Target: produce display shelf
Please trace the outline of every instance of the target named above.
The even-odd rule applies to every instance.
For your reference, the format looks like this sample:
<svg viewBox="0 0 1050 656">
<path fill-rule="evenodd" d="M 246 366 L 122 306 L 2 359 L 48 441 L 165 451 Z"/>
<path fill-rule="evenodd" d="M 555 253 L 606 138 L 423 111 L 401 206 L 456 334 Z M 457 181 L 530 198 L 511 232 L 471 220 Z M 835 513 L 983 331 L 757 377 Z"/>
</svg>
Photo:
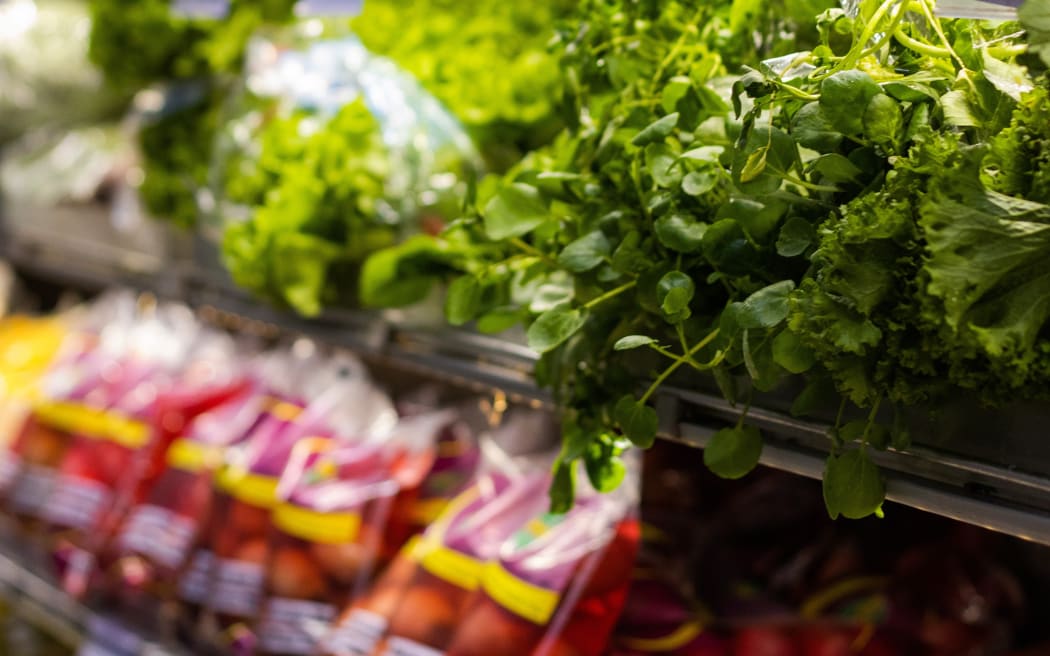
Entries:
<svg viewBox="0 0 1050 656">
<path fill-rule="evenodd" d="M 63 645 L 77 650 L 77 656 L 189 656 L 188 652 L 176 647 L 164 645 L 152 638 L 122 624 L 119 620 L 91 611 L 71 598 L 59 588 L 23 565 L 17 555 L 10 550 L 0 550 L 0 594 L 19 618 L 50 636 Z"/>
<path fill-rule="evenodd" d="M 15 267 L 68 284 L 97 289 L 115 285 L 130 286 L 184 301 L 198 309 L 204 319 L 228 328 L 270 338 L 304 336 L 328 345 L 353 351 L 369 362 L 478 391 L 503 393 L 509 401 L 550 408 L 550 394 L 536 386 L 531 374 L 536 356 L 521 342 L 417 322 L 400 323 L 398 315 L 351 311 L 330 312 L 311 320 L 261 304 L 216 275 L 214 265 L 175 259 L 149 275 L 139 276 L 131 269 L 99 274 L 92 262 L 77 251 L 59 252 L 67 243 L 52 243 L 53 260 L 42 260 L 33 252 L 26 252 L 18 240 L 3 239 L 0 250 Z M 944 426 L 932 425 L 913 433 L 913 448 L 875 453 L 875 459 L 886 473 L 889 500 L 1050 546 L 1050 440 L 1041 439 L 1039 429 L 1046 410 L 998 416 L 963 407 Z M 820 479 L 830 445 L 826 425 L 797 419 L 756 402 L 747 420 L 762 430 L 768 444 L 763 454 L 763 464 Z M 741 410 L 714 394 L 673 388 L 657 397 L 662 437 L 703 447 L 713 431 L 736 420 Z"/>
</svg>

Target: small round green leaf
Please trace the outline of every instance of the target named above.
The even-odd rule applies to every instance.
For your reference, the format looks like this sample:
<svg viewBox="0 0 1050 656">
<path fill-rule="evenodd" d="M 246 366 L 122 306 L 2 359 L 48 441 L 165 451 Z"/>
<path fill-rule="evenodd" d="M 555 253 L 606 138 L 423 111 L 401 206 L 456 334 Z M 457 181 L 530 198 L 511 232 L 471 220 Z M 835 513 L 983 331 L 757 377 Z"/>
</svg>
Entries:
<svg viewBox="0 0 1050 656">
<path fill-rule="evenodd" d="M 540 353 L 544 353 L 554 349 L 563 343 L 579 330 L 585 323 L 585 315 L 578 309 L 573 309 L 566 306 L 560 306 L 543 313 L 532 323 L 527 332 L 527 339 L 529 347 Z"/>
<path fill-rule="evenodd" d="M 764 442 L 758 429 L 750 426 L 742 426 L 723 429 L 715 433 L 703 452 L 704 464 L 717 476 L 728 479 L 738 479 L 749 473 L 758 465 Z"/>
<path fill-rule="evenodd" d="M 885 485 L 880 471 L 861 448 L 841 454 L 829 456 L 825 468 L 823 482 L 823 493 L 827 509 L 832 519 L 836 519 L 839 515 L 852 519 L 860 519 L 876 513 L 880 510 L 885 498 Z"/>
<path fill-rule="evenodd" d="M 449 286 L 445 303 L 445 311 L 446 317 L 450 324 L 459 326 L 475 318 L 480 308 L 482 299 L 483 289 L 477 278 L 472 275 L 465 275 L 453 281 Z"/>
<path fill-rule="evenodd" d="M 687 194 L 691 196 L 700 196 L 709 192 L 714 189 L 718 181 L 718 175 L 708 169 L 703 171 L 693 171 L 686 175 L 682 182 L 682 190 Z"/>
<path fill-rule="evenodd" d="M 793 257 L 804 253 L 813 243 L 816 237 L 815 230 L 810 222 L 798 217 L 792 217 L 787 220 L 781 228 L 776 245 L 778 254 L 784 257 Z"/>
<path fill-rule="evenodd" d="M 655 121 L 640 131 L 632 140 L 632 144 L 639 147 L 661 141 L 671 134 L 679 119 L 679 114 L 676 112 L 667 115 Z"/>
<path fill-rule="evenodd" d="M 700 250 L 704 234 L 707 230 L 708 224 L 700 222 L 681 214 L 672 213 L 660 217 L 654 223 L 654 229 L 658 240 L 666 247 L 674 251 L 682 253 L 692 253 Z"/>
<path fill-rule="evenodd" d="M 641 335 L 631 335 L 622 338 L 615 343 L 614 350 L 619 351 L 629 350 L 656 343 L 656 340 L 650 337 Z"/>
<path fill-rule="evenodd" d="M 678 271 L 671 271 L 664 275 L 660 280 L 657 286 L 657 299 L 664 313 L 668 315 L 676 315 L 688 309 L 689 304 L 695 293 L 695 285 L 692 279 L 685 273 Z"/>
<path fill-rule="evenodd" d="M 650 447 L 655 440 L 658 428 L 658 417 L 656 411 L 643 403 L 638 402 L 633 396 L 628 395 L 621 398 L 615 406 L 614 415 L 624 434 L 632 443 L 639 447 L 646 448 Z"/>
<path fill-rule="evenodd" d="M 558 258 L 558 262 L 569 271 L 576 273 L 582 273 L 593 269 L 600 265 L 611 253 L 611 245 L 604 233 L 599 230 L 595 230 L 572 242 L 563 249 Z"/>
<path fill-rule="evenodd" d="M 873 97 L 882 93 L 881 88 L 868 73 L 855 69 L 838 71 L 822 81 L 819 103 L 825 115 L 838 132 L 853 136 L 863 132 L 863 110 Z"/>
<path fill-rule="evenodd" d="M 502 188 L 487 202 L 484 211 L 484 223 L 487 236 L 495 241 L 523 236 L 549 219 L 550 213 L 538 189 L 534 186 L 522 183 L 513 183 Z"/>
<path fill-rule="evenodd" d="M 763 328 L 771 328 L 781 323 L 787 318 L 789 310 L 789 296 L 794 288 L 794 282 L 790 280 L 785 280 L 773 284 L 755 292 L 744 301 L 733 304 L 737 321 L 741 327 L 746 329 Z"/>
<path fill-rule="evenodd" d="M 816 357 L 812 350 L 804 345 L 798 335 L 789 330 L 784 330 L 775 337 L 771 348 L 774 362 L 789 372 L 795 374 L 800 374 L 809 370 L 816 363 Z"/>
</svg>

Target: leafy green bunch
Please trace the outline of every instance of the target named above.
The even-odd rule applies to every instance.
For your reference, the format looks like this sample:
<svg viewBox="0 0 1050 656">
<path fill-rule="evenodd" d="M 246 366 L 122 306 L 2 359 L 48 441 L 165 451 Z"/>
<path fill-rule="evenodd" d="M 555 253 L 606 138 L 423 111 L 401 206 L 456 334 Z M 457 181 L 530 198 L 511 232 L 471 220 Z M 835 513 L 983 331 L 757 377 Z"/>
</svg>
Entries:
<svg viewBox="0 0 1050 656">
<path fill-rule="evenodd" d="M 716 434 L 704 454 L 708 467 L 726 477 L 741 477 L 758 463 L 762 436 L 744 421 L 752 398 L 802 374 L 810 382 L 794 405 L 799 413 L 842 398 L 824 488 L 830 514 L 858 517 L 879 511 L 885 491 L 868 449 L 908 444 L 901 413 L 886 426 L 887 409 L 942 398 L 956 388 L 980 390 L 989 401 L 1024 390 L 1027 396 L 1046 396 L 1042 310 L 1019 317 L 1019 308 L 1041 308 L 1039 285 L 1010 289 L 1038 273 L 1040 208 L 1029 206 L 1041 192 L 1045 98 L 1016 60 L 1026 51 L 1017 25 L 937 20 L 927 1 L 863 0 L 854 16 L 828 3 L 807 8 L 805 21 L 775 2 L 738 1 L 721 3 L 592 1 L 582 5 L 582 24 L 560 34 L 566 95 L 576 118 L 550 147 L 533 153 L 503 178 L 482 181 L 465 217 L 448 232 L 431 272 L 464 271 L 449 287 L 445 310 L 450 322 L 494 330 L 525 322 L 530 346 L 542 354 L 536 374 L 565 407 L 564 444 L 552 492 L 555 508 L 572 501 L 574 462 L 582 459 L 591 482 L 599 489 L 612 489 L 624 475 L 619 455 L 631 445 L 648 446 L 659 430 L 653 397 L 664 383 L 701 384 L 713 378 L 726 397 L 745 406 L 739 423 Z M 965 207 L 1000 228 L 998 248 L 987 251 L 974 226 L 959 230 L 946 217 L 960 215 Z M 792 52 L 756 37 L 747 26 L 772 22 L 794 38 Z M 427 255 L 420 248 L 401 254 L 417 270 Z M 375 269 L 395 270 L 398 258 L 387 252 Z M 983 307 L 1002 291 L 1017 302 Z M 857 422 L 849 419 L 848 402 L 867 410 Z M 727 65 L 750 64 L 734 77 L 727 77 Z M 983 256 L 985 268 L 961 265 Z"/>
<path fill-rule="evenodd" d="M 503 171 L 521 158 L 522 153 L 547 144 L 561 125 L 558 114 L 560 87 L 557 58 L 547 48 L 555 24 L 574 10 L 577 3 L 567 0 L 522 3 L 497 0 L 378 0 L 364 3 L 362 13 L 351 21 L 360 39 L 371 51 L 388 57 L 412 74 L 463 123 L 492 168 Z"/>
<path fill-rule="evenodd" d="M 324 306 L 354 304 L 358 264 L 368 254 L 393 244 L 401 237 L 398 216 L 386 199 L 386 185 L 392 165 L 375 120 L 361 99 L 344 107 L 329 121 L 301 112 L 285 118 L 273 118 L 261 134 L 258 154 L 236 157 L 229 165 L 226 187 L 232 201 L 244 205 L 249 212 L 243 221 L 228 224 L 223 240 L 223 258 L 236 283 L 264 297 L 306 315 L 317 315 Z"/>
<path fill-rule="evenodd" d="M 88 54 L 115 90 L 132 91 L 158 83 L 177 81 L 199 82 L 202 92 L 194 102 L 149 118 L 142 127 L 139 138 L 145 176 L 140 191 L 146 209 L 154 216 L 188 228 L 196 223 L 198 213 L 195 194 L 206 185 L 219 113 L 227 90 L 221 78 L 240 71 L 247 41 L 262 24 L 286 22 L 292 15 L 293 0 L 233 0 L 228 15 L 218 20 L 180 16 L 172 11 L 170 0 L 143 0 L 131 3 L 115 0 L 91 0 L 92 29 Z"/>
</svg>

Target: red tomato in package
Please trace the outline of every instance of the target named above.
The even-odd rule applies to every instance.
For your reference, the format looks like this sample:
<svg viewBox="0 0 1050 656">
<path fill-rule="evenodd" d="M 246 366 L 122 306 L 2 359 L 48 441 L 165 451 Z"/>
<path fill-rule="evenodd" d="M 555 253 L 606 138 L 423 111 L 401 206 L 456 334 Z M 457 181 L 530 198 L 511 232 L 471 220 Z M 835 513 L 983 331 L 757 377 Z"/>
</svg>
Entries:
<svg viewBox="0 0 1050 656">
<path fill-rule="evenodd" d="M 297 444 L 279 486 L 280 501 L 273 512 L 273 529 L 270 533 L 270 558 L 267 569 L 263 607 L 257 627 L 259 654 L 297 656 L 314 654 L 324 631 L 335 618 L 338 609 L 369 580 L 380 551 L 383 533 L 393 498 L 399 488 L 391 473 L 392 453 L 384 444 L 359 443 L 320 449 L 313 440 Z"/>
<path fill-rule="evenodd" d="M 625 603 L 641 530 L 635 515 L 631 486 L 616 494 L 583 496 L 571 511 L 562 515 L 540 513 L 502 544 L 497 558 L 485 567 L 479 589 L 475 592 L 447 650 L 447 656 L 527 656 L 556 652 L 576 656 L 602 656 L 607 648 L 611 633 Z"/>
<path fill-rule="evenodd" d="M 112 549 L 113 557 L 109 572 L 112 579 L 133 606 L 142 602 L 140 593 L 144 592 L 157 599 L 171 599 L 178 574 L 187 566 L 211 513 L 212 505 L 212 479 L 226 448 L 241 441 L 259 420 L 272 399 L 256 386 L 245 383 L 232 389 L 229 397 L 216 407 L 206 409 L 196 417 L 178 413 L 170 424 L 173 437 L 166 449 L 144 500 L 135 504 L 122 524 Z M 183 423 L 189 423 L 187 431 L 175 430 Z M 183 409 L 188 405 L 181 399 L 177 405 Z"/>
<path fill-rule="evenodd" d="M 498 472 L 484 476 L 449 504 L 444 513 L 423 535 L 405 548 L 369 594 L 352 606 L 324 642 L 324 653 L 339 655 L 399 653 L 414 646 L 418 649 L 441 650 L 449 643 L 463 617 L 472 592 L 479 584 L 485 563 L 494 557 L 503 541 L 515 532 L 546 503 L 543 492 L 549 478 L 544 474 L 528 475 L 513 479 Z"/>
</svg>

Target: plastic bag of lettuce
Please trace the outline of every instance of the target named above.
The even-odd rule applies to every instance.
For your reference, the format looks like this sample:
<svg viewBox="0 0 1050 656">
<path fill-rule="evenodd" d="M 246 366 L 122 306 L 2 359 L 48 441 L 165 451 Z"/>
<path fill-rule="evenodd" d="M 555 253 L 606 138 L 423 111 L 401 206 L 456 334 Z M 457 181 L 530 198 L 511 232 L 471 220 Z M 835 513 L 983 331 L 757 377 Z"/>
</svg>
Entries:
<svg viewBox="0 0 1050 656">
<path fill-rule="evenodd" d="M 418 233 L 439 231 L 447 219 L 456 217 L 469 173 L 481 165 L 471 140 L 444 107 L 390 60 L 370 53 L 342 21 L 307 18 L 284 29 L 261 34 L 249 42 L 242 89 L 220 130 L 214 177 L 216 210 L 206 229 L 221 240 L 223 261 L 237 284 L 266 299 L 306 315 L 317 315 L 324 307 L 356 305 L 358 266 L 369 254 Z"/>
</svg>

